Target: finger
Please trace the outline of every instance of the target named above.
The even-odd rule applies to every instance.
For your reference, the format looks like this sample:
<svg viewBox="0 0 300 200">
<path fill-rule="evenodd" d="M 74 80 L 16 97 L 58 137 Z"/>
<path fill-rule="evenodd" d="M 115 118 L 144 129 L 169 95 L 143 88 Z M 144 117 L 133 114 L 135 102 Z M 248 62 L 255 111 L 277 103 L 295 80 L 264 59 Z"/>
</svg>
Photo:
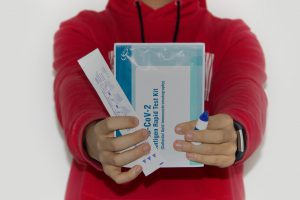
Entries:
<svg viewBox="0 0 300 200">
<path fill-rule="evenodd" d="M 136 127 L 139 123 L 138 119 L 136 117 L 130 116 L 113 116 L 115 117 L 110 117 L 97 123 L 95 129 L 96 131 L 102 133 L 107 133 L 105 134 L 118 130 L 132 128 Z"/>
<path fill-rule="evenodd" d="M 197 122 L 196 120 L 193 121 L 185 122 L 177 125 L 175 128 L 175 132 L 178 134 L 182 135 L 187 133 L 188 132 L 192 130 L 194 130 L 195 127 Z"/>
<path fill-rule="evenodd" d="M 174 144 L 175 151 L 176 150 L 181 152 L 194 153 L 195 153 L 203 155 L 235 155 L 237 148 L 237 147 L 236 143 L 232 143 L 214 144 L 205 144 L 195 145 L 189 142 L 181 141 L 176 141 Z"/>
<path fill-rule="evenodd" d="M 149 137 L 149 133 L 147 130 L 143 129 L 139 130 L 134 132 L 120 137 L 114 138 L 103 136 L 102 140 L 100 137 L 100 146 L 103 145 L 103 149 L 108 151 L 112 151 L 116 152 L 124 150 L 137 144 L 145 140 Z"/>
<path fill-rule="evenodd" d="M 107 164 L 119 167 L 121 167 L 134 161 L 148 154 L 149 154 L 151 148 L 149 144 L 147 143 L 145 143 L 138 146 L 137 147 L 121 153 L 105 152 L 102 153 L 101 158 L 102 156 L 101 163 Z"/>
<path fill-rule="evenodd" d="M 230 115 L 224 114 L 218 114 L 216 115 L 210 116 L 209 119 L 207 129 L 221 129 L 225 127 L 232 126 L 233 128 L 233 120 Z"/>
<path fill-rule="evenodd" d="M 202 163 L 206 165 L 216 166 L 222 168 L 228 167 L 232 165 L 235 161 L 235 157 L 233 156 L 226 156 L 220 155 L 216 156 L 204 155 L 191 153 L 187 153 L 187 158 L 192 161 Z"/>
<path fill-rule="evenodd" d="M 237 137 L 237 135 L 235 131 L 230 129 L 220 129 L 218 130 L 205 130 L 199 131 L 197 130 L 191 131 L 186 134 L 185 135 L 185 140 L 188 141 L 193 142 L 197 142 L 213 144 L 219 144 L 234 141 L 236 141 Z"/>
<path fill-rule="evenodd" d="M 129 170 L 125 172 L 121 172 L 121 168 L 110 166 L 103 167 L 105 173 L 110 177 L 118 184 L 123 184 L 131 181 L 138 177 L 139 173 L 140 175 L 142 171 L 142 167 L 140 165 L 136 165 Z"/>
</svg>

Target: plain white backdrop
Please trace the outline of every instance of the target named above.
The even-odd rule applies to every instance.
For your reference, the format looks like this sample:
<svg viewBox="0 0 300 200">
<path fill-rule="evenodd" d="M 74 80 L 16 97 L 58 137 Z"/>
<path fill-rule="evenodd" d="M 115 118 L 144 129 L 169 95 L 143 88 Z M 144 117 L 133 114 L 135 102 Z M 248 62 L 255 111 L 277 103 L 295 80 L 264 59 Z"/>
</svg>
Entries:
<svg viewBox="0 0 300 200">
<path fill-rule="evenodd" d="M 0 120 L 1 124 L 0 139 L 0 199 L 7 200 L 13 199 L 50 200 L 58 200 L 63 199 L 70 166 L 70 156 L 67 151 L 63 138 L 59 131 L 55 116 L 52 86 L 53 82 L 52 59 L 52 52 L 53 36 L 60 22 L 73 16 L 83 9 L 102 10 L 108 0 L 19 0 L 13 1 L 1 0 L 0 5 L 0 96 Z M 300 41 L 300 1 L 294 0 L 281 1 L 277 0 L 208 0 L 208 7 L 216 16 L 244 19 L 257 35 L 264 49 L 267 62 L 268 81 L 266 90 L 269 98 L 268 121 L 266 135 L 263 145 L 246 163 L 245 180 L 247 199 L 251 200 L 282 199 L 300 199 L 299 189 L 300 173 L 300 158 L 299 154 L 300 126 L 299 110 L 300 98 L 299 92 L 300 80 L 300 55 L 299 51 Z"/>
</svg>

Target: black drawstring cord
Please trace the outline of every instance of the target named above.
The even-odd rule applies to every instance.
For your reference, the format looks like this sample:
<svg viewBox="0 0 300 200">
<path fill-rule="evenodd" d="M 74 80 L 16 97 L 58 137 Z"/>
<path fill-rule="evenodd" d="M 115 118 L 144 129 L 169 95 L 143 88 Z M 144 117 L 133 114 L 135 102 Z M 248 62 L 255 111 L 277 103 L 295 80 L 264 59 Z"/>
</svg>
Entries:
<svg viewBox="0 0 300 200">
<path fill-rule="evenodd" d="M 176 1 L 177 7 L 177 16 L 175 30 L 173 38 L 173 39 L 174 44 L 177 40 L 179 31 L 180 23 L 181 9 L 180 0 L 178 0 Z M 145 43 L 145 40 L 144 25 L 142 13 L 141 7 L 139 1 L 137 0 L 136 3 L 137 8 L 139 17 L 140 24 L 141 38 L 142 42 Z"/>
<path fill-rule="evenodd" d="M 141 36 L 142 43 L 145 43 L 145 38 L 144 29 L 144 25 L 143 20 L 141 7 L 139 1 L 136 1 L 136 4 L 138 12 L 140 24 Z"/>
<path fill-rule="evenodd" d="M 177 17 L 175 29 L 173 40 L 174 44 L 177 40 L 178 35 L 180 24 L 180 18 L 181 14 L 180 10 L 181 8 L 180 1 L 175 2 L 177 3 Z"/>
</svg>

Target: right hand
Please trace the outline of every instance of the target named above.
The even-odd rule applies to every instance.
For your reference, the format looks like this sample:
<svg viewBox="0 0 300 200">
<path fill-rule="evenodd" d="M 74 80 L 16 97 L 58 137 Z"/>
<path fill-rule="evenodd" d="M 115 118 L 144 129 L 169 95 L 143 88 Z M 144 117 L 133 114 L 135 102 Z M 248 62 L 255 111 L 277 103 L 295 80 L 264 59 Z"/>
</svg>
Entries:
<svg viewBox="0 0 300 200">
<path fill-rule="evenodd" d="M 122 184 L 134 180 L 142 172 L 142 168 L 140 165 L 136 165 L 129 170 L 125 172 L 121 172 L 121 167 L 134 161 L 145 155 L 149 154 L 151 146 L 147 143 L 141 144 L 135 148 L 125 151 L 121 153 L 120 152 L 141 142 L 145 140 L 149 137 L 149 133 L 147 130 L 143 129 L 134 132 L 120 137 L 114 138 L 114 131 L 136 127 L 140 123 L 136 117 L 110 117 L 104 120 L 92 123 L 86 128 L 86 143 L 88 154 L 94 159 L 100 162 L 102 165 L 104 173 L 111 178 L 118 184 Z"/>
</svg>

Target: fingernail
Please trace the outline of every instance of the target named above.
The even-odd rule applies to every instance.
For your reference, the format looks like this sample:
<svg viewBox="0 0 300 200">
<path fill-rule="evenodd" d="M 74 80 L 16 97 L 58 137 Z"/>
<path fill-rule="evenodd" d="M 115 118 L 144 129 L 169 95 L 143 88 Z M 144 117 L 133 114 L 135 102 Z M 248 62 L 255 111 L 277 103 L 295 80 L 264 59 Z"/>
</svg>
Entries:
<svg viewBox="0 0 300 200">
<path fill-rule="evenodd" d="M 194 156 L 195 155 L 191 153 L 187 153 L 186 156 L 188 159 L 192 159 Z"/>
<path fill-rule="evenodd" d="M 175 145 L 175 149 L 178 150 L 182 150 L 183 145 L 180 141 L 176 141 L 174 147 Z"/>
<path fill-rule="evenodd" d="M 186 139 L 191 140 L 193 139 L 193 133 L 190 132 L 186 134 Z"/>
<path fill-rule="evenodd" d="M 147 138 L 149 137 L 149 131 L 145 130 L 143 132 L 143 136 Z"/>
<path fill-rule="evenodd" d="M 180 126 L 177 126 L 175 129 L 175 130 L 177 133 L 181 133 L 182 129 Z"/>
<path fill-rule="evenodd" d="M 142 168 L 141 166 L 137 166 L 135 169 L 135 171 L 137 174 L 141 172 Z"/>
<path fill-rule="evenodd" d="M 146 153 L 148 153 L 150 150 L 150 145 L 149 144 L 145 144 L 143 147 L 143 151 Z"/>
<path fill-rule="evenodd" d="M 135 124 L 138 125 L 139 125 L 139 119 L 135 117 Z"/>
</svg>

